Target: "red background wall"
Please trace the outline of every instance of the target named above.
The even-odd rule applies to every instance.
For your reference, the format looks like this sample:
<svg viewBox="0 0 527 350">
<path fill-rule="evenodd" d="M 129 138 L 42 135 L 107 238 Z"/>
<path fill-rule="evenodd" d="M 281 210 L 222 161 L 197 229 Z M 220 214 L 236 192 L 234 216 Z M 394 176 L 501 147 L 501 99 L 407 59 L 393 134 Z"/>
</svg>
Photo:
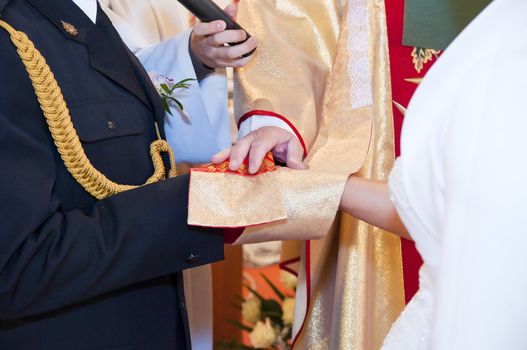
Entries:
<svg viewBox="0 0 527 350">
<path fill-rule="evenodd" d="M 432 64 L 435 59 L 425 64 L 422 70 L 418 72 L 413 61 L 412 52 L 414 48 L 402 45 L 403 33 L 404 11 L 404 0 L 391 0 L 386 2 L 387 19 L 389 42 L 393 100 L 406 108 L 417 86 L 415 83 L 406 81 L 405 79 L 419 78 L 424 76 Z M 406 299 L 407 303 L 412 298 L 418 288 L 418 270 L 422 264 L 422 260 L 417 252 L 413 243 L 403 239 L 402 249 Z M 394 104 L 394 111 L 396 142 L 396 154 L 400 155 L 400 149 L 399 145 L 401 128 L 404 117 L 403 113 L 397 109 Z"/>
</svg>

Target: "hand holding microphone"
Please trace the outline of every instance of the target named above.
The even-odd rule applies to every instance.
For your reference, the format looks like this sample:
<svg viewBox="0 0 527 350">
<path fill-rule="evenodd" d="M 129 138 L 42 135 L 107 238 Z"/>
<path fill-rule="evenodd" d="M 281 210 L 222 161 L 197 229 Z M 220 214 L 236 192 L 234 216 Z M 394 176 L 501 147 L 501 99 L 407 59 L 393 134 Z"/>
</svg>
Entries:
<svg viewBox="0 0 527 350">
<path fill-rule="evenodd" d="M 177 0 L 181 3 L 202 21 L 194 26 L 191 36 L 190 46 L 193 52 L 202 62 L 205 65 L 212 68 L 229 67 L 241 67 L 247 64 L 250 60 L 250 56 L 256 49 L 256 40 L 252 37 L 240 26 L 233 19 L 238 11 L 236 5 L 230 5 L 223 11 L 211 0 Z"/>
</svg>

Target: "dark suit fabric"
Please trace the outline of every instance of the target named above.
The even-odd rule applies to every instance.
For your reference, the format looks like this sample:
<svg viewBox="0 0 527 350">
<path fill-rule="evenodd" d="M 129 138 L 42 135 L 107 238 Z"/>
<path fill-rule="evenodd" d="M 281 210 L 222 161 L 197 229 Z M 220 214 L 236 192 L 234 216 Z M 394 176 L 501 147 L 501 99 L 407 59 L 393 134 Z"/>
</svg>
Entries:
<svg viewBox="0 0 527 350">
<path fill-rule="evenodd" d="M 49 349 L 183 349 L 190 347 L 181 274 L 182 270 L 223 259 L 223 237 L 217 232 L 187 226 L 188 177 L 181 176 L 126 192 L 98 201 L 88 194 L 69 174 L 56 150 L 26 71 L 6 31 L 0 31 L 0 349 L 16 350 Z M 164 113 L 157 94 L 139 63 L 126 48 L 101 10 L 95 26 L 71 0 L 0 0 L 0 18 L 18 30 L 25 32 L 47 60 L 63 92 L 74 123 L 87 155 L 94 166 L 112 180 L 124 184 L 142 184 L 153 172 L 148 146 L 156 137 L 154 121 L 162 128 Z M 63 29 L 60 21 L 71 23 L 78 29 L 78 35 L 72 36 Z"/>
</svg>

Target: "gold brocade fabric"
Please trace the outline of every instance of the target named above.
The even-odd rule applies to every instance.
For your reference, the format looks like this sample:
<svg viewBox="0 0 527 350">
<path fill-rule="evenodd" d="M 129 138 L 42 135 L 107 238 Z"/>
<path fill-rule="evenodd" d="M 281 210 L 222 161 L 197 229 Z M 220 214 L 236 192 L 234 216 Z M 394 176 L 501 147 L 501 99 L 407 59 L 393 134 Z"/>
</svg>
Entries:
<svg viewBox="0 0 527 350">
<path fill-rule="evenodd" d="M 250 195 L 254 198 L 261 197 L 267 186 L 278 183 L 287 219 L 274 221 L 272 217 L 280 203 L 269 201 L 258 209 L 258 220 L 268 214 L 269 224 L 247 228 L 238 240 L 238 244 L 276 240 L 312 240 L 302 255 L 301 267 L 311 266 L 309 271 L 301 271 L 296 310 L 295 331 L 300 330 L 293 349 L 333 349 L 372 350 L 379 348 L 384 337 L 404 306 L 400 239 L 346 216 L 335 218 L 345 183 L 350 174 L 357 173 L 369 178 L 386 179 L 394 158 L 394 145 L 388 48 L 384 2 L 380 0 L 318 1 L 301 0 L 242 0 L 237 20 L 259 40 L 253 63 L 235 73 L 235 112 L 237 117 L 254 110 L 275 112 L 288 119 L 299 131 L 308 147 L 307 170 L 298 171 L 282 168 L 268 174 L 268 179 L 242 178 L 249 182 L 262 181 Z M 198 217 L 191 214 L 202 204 L 190 202 L 189 209 L 193 221 L 207 226 L 210 222 L 218 226 L 238 226 L 240 219 L 247 221 L 249 202 L 233 203 L 229 196 L 233 189 L 222 186 L 213 195 L 221 197 L 223 203 Z M 220 177 L 216 174 L 207 174 L 200 185 L 213 186 Z M 243 212 L 242 218 L 237 218 L 237 213 Z M 195 190 L 191 181 L 191 191 Z"/>
<path fill-rule="evenodd" d="M 340 21 L 344 13 L 346 1 L 325 0 L 309 1 L 241 0 L 237 20 L 258 40 L 258 48 L 251 63 L 246 67 L 238 69 L 234 77 L 235 118 L 239 119 L 245 113 L 255 110 L 260 110 L 276 112 L 293 122 L 305 141 L 309 150 L 312 146 L 319 131 L 322 105 L 326 87 L 325 83 L 335 60 Z"/>
<path fill-rule="evenodd" d="M 280 167 L 276 172 L 254 177 L 236 178 L 230 174 L 197 174 L 198 182 L 191 176 L 189 208 L 189 223 L 208 227 L 236 227 L 253 225 L 249 219 L 254 216 L 254 223 L 271 222 L 267 225 L 248 228 L 237 243 L 252 243 L 273 240 L 316 239 L 324 237 L 335 217 L 347 177 L 360 169 L 365 159 L 371 140 L 373 107 L 369 104 L 355 109 L 351 104 L 352 89 L 348 64 L 348 38 L 339 33 L 340 23 L 346 20 L 347 7 L 337 2 L 318 3 L 297 1 L 279 1 L 263 0 L 241 2 L 238 20 L 259 40 L 253 63 L 235 73 L 235 100 L 238 118 L 241 111 L 250 111 L 256 108 L 267 108 L 286 116 L 300 131 L 310 151 L 305 161 L 310 169 L 303 172 Z M 255 212 L 253 200 L 260 202 L 263 197 L 265 204 L 258 203 L 259 210 Z M 274 190 L 282 196 L 283 202 L 274 199 Z M 287 220 L 277 215 L 284 210 Z M 334 64 L 338 55 L 342 57 L 338 65 Z M 325 93 L 331 87 L 332 94 Z"/>
<path fill-rule="evenodd" d="M 400 239 L 344 214 L 337 219 L 335 227 L 324 239 L 311 242 L 311 299 L 304 327 L 295 345 L 295 349 L 351 349 L 366 350 L 379 349 L 391 325 L 404 307 L 404 292 L 400 246 Z M 394 153 L 394 140 L 392 118 L 388 49 L 384 3 L 380 1 L 369 1 L 370 17 L 370 42 L 374 43 L 370 48 L 371 63 L 374 68 L 373 73 L 374 128 L 369 153 L 358 175 L 370 178 L 386 180 L 393 163 Z"/>
</svg>

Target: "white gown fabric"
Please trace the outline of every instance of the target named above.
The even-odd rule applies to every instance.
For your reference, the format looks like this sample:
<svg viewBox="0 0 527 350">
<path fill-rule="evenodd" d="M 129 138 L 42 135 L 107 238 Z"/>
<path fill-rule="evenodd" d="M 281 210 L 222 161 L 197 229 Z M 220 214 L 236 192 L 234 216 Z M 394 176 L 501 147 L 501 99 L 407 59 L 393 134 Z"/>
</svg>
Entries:
<svg viewBox="0 0 527 350">
<path fill-rule="evenodd" d="M 390 180 L 392 198 L 424 261 L 420 276 L 420 290 L 393 326 L 383 345 L 384 350 L 440 349 L 445 350 L 527 349 L 527 200 L 527 0 L 495 0 L 455 41 L 424 79 L 409 107 L 403 129 L 401 155 L 397 161 Z"/>
</svg>

